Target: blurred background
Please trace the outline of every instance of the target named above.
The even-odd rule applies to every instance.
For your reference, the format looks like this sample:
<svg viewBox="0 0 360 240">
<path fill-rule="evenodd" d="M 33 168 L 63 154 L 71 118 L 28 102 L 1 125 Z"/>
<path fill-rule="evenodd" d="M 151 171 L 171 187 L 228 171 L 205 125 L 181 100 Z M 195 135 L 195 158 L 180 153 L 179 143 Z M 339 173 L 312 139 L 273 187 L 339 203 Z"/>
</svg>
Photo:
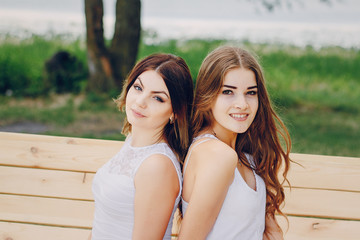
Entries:
<svg viewBox="0 0 360 240">
<path fill-rule="evenodd" d="M 121 133 L 123 113 L 119 112 L 112 100 L 121 92 L 121 82 L 135 62 L 146 55 L 157 52 L 173 53 L 182 57 L 187 61 L 194 79 L 204 57 L 217 46 L 227 44 L 244 47 L 257 55 L 264 69 L 268 88 L 275 107 L 289 129 L 293 142 L 293 152 L 343 156 L 360 156 L 360 0 L 202 0 L 61 0 L 0 0 L 0 131 L 4 131 L 108 139 L 123 140 Z M 95 70 L 89 71 L 89 66 L 96 66 Z"/>
</svg>

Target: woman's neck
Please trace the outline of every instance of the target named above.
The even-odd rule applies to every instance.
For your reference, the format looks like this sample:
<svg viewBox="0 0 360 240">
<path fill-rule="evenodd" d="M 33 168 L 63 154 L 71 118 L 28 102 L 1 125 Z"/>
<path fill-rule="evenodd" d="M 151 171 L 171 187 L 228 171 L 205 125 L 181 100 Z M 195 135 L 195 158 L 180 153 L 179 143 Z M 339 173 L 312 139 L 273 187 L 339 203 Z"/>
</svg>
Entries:
<svg viewBox="0 0 360 240">
<path fill-rule="evenodd" d="M 136 128 L 131 130 L 131 138 L 132 138 L 131 142 L 131 146 L 136 147 L 142 147 L 152 145 L 156 143 L 163 142 L 164 142 L 161 135 L 162 135 L 162 132 L 160 131 L 150 131 L 143 129 L 136 129 Z"/>
<path fill-rule="evenodd" d="M 236 140 L 237 136 L 237 133 L 220 128 L 217 128 L 216 126 L 212 126 L 214 127 L 209 128 L 206 133 L 208 133 L 212 134 L 218 138 L 220 140 L 228 145 L 232 148 L 235 149 Z"/>
</svg>

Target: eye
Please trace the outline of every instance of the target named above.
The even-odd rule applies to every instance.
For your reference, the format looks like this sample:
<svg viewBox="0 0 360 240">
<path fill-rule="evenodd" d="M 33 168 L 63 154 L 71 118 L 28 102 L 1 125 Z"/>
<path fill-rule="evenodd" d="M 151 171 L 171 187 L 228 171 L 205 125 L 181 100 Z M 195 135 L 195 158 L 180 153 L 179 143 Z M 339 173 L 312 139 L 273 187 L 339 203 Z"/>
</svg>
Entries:
<svg viewBox="0 0 360 240">
<path fill-rule="evenodd" d="M 142 89 L 140 85 L 136 84 L 133 85 L 135 86 L 133 86 L 135 90 L 140 91 L 142 91 Z"/>
<path fill-rule="evenodd" d="M 246 93 L 249 95 L 253 95 L 253 96 L 257 95 L 257 91 L 250 91 Z"/>
<path fill-rule="evenodd" d="M 233 93 L 233 91 L 231 90 L 224 90 L 223 89 L 222 94 L 227 95 L 229 95 Z"/>
<path fill-rule="evenodd" d="M 163 102 L 165 101 L 160 97 L 156 96 L 155 95 L 154 99 L 162 103 Z"/>
</svg>

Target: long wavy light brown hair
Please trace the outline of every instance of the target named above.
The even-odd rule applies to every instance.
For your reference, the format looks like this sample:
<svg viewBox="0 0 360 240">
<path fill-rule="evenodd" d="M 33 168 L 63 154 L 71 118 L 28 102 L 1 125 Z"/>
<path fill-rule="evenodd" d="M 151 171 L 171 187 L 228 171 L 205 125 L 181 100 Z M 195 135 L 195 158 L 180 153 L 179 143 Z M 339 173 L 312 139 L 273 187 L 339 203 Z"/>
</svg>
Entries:
<svg viewBox="0 0 360 240">
<path fill-rule="evenodd" d="M 185 61 L 180 57 L 169 54 L 158 53 L 146 57 L 138 62 L 130 72 L 124 84 L 122 92 L 118 98 L 114 100 L 121 111 L 125 111 L 126 99 L 129 90 L 132 86 L 139 75 L 148 70 L 155 70 L 163 79 L 169 92 L 173 111 L 175 116 L 174 123 L 170 123 L 170 121 L 166 124 L 160 137 L 160 139 L 164 139 L 178 157 L 180 162 L 182 163 L 187 151 L 191 137 L 191 133 L 189 129 L 191 107 L 193 99 L 193 81 L 188 67 Z M 126 136 L 131 132 L 131 125 L 125 117 L 124 121 L 123 132 Z"/>
<path fill-rule="evenodd" d="M 259 106 L 254 121 L 245 133 L 239 133 L 237 136 L 235 149 L 241 162 L 250 168 L 253 168 L 257 174 L 263 178 L 266 186 L 267 201 L 266 202 L 266 213 L 273 217 L 276 212 L 284 216 L 279 206 L 284 202 L 285 196 L 283 186 L 283 182 L 288 181 L 286 177 L 289 169 L 290 162 L 289 153 L 290 155 L 291 142 L 289 134 L 284 124 L 275 112 L 271 104 L 268 93 L 265 86 L 263 72 L 256 58 L 246 50 L 236 47 L 224 46 L 216 49 L 209 54 L 204 60 L 200 68 L 196 83 L 192 120 L 192 127 L 194 136 L 197 136 L 203 130 L 211 127 L 214 120 L 211 108 L 219 93 L 223 84 L 224 78 L 226 73 L 233 69 L 240 68 L 248 69 L 255 73 L 258 90 L 258 98 Z M 244 153 L 248 153 L 253 156 L 255 163 L 255 167 L 251 167 L 247 161 Z M 278 175 L 282 165 L 284 165 L 282 170 L 283 180 L 279 180 Z M 284 141 L 285 149 L 282 147 L 279 135 Z"/>
</svg>

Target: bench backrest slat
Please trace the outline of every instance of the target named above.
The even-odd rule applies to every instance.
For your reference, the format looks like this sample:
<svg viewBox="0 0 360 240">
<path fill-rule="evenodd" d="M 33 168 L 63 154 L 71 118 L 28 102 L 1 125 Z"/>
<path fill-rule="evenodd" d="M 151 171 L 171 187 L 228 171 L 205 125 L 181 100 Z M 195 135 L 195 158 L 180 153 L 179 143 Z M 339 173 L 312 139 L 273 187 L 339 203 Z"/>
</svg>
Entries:
<svg viewBox="0 0 360 240">
<path fill-rule="evenodd" d="M 360 192 L 343 192 L 328 190 L 309 189 L 293 188 L 292 190 L 286 189 L 286 200 L 284 209 L 283 209 L 286 214 L 300 216 L 317 217 L 339 219 L 360 220 Z"/>
<path fill-rule="evenodd" d="M 94 175 L 94 173 L 86 173 L 65 171 L 29 168 L 16 167 L 0 166 L 0 193 L 14 194 L 60 198 L 64 198 L 84 200 L 93 200 L 93 196 L 91 190 L 91 186 Z"/>
<path fill-rule="evenodd" d="M 291 186 L 295 187 L 339 190 L 344 191 L 356 191 L 360 192 L 360 183 L 359 179 L 360 167 L 360 158 L 345 157 L 327 156 L 320 155 L 298 154 L 290 154 L 292 160 L 302 165 L 292 164 L 289 174 L 289 179 Z"/>
<path fill-rule="evenodd" d="M 9 222 L 0 222 L 0 240 L 12 240 L 10 239 L 19 240 L 65 240 L 63 239 L 70 240 L 87 240 L 91 230 L 87 229 L 71 228 L 48 226 Z"/>
<path fill-rule="evenodd" d="M 98 168 L 104 164 L 104 162 L 114 156 L 120 149 L 123 144 L 123 141 L 116 141 L 60 137 L 23 134 L 17 134 L 0 132 L 0 147 L 1 157 L 0 164 L 5 165 L 26 167 L 61 170 L 77 171 L 84 172 L 96 172 Z"/>
<path fill-rule="evenodd" d="M 88 201 L 73 200 L 24 196 L 0 194 L 0 217 L 1 221 L 18 222 L 23 222 L 44 225 L 68 227 L 81 228 L 91 228 L 93 215 L 94 202 Z"/>
<path fill-rule="evenodd" d="M 288 225 L 283 217 L 278 217 L 278 221 L 285 233 L 285 239 L 288 240 L 355 240 L 359 239 L 360 229 L 360 221 L 351 221 L 331 219 L 325 219 L 302 217 L 294 217 L 290 216 L 288 217 L 290 228 L 288 229 Z"/>
</svg>

